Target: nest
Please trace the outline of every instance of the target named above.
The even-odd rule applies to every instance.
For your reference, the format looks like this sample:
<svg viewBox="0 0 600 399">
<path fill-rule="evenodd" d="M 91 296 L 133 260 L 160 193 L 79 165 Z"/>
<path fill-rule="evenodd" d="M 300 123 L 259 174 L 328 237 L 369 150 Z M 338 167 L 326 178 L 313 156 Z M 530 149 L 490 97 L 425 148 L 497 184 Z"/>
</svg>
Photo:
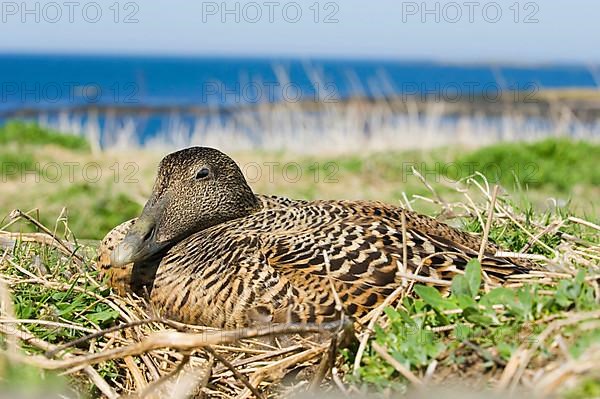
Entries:
<svg viewBox="0 0 600 399">
<path fill-rule="evenodd" d="M 437 361 L 422 370 L 410 370 L 395 359 L 385 347 L 370 341 L 374 326 L 389 323 L 383 311 L 411 293 L 415 284 L 426 283 L 427 278 L 415 275 L 404 275 L 406 282 L 379 307 L 353 325 L 345 321 L 323 325 L 280 325 L 227 331 L 183 324 L 157 318 L 144 300 L 133 296 L 121 297 L 114 294 L 96 278 L 93 262 L 95 254 L 93 245 L 61 238 L 27 213 L 12 211 L 9 223 L 0 230 L 0 295 L 2 302 L 0 330 L 4 337 L 6 361 L 75 376 L 94 387 L 95 393 L 112 399 L 120 396 L 145 397 L 218 397 L 225 398 L 272 397 L 317 390 L 336 391 L 346 395 L 362 391 L 347 374 L 356 373 L 366 350 L 373 350 L 416 388 L 457 378 L 480 386 L 482 380 L 501 391 L 526 386 L 544 395 L 571 379 L 597 371 L 595 364 L 600 360 L 600 347 L 594 347 L 576 362 L 560 346 L 561 328 L 580 323 L 598 323 L 600 311 L 567 313 L 553 317 L 534 343 L 523 342 L 508 362 L 492 357 L 493 367 L 480 365 L 491 360 L 466 342 L 462 348 L 474 356 L 473 364 L 440 367 Z M 414 201 L 424 200 L 441 206 L 441 217 L 448 219 L 470 215 L 478 220 L 483 230 L 482 249 L 487 241 L 492 224 L 521 229 L 530 240 L 520 251 L 496 255 L 517 258 L 522 257 L 543 266 L 542 270 L 514 277 L 504 286 L 517 287 L 526 284 L 556 285 L 561 279 L 572 279 L 582 266 L 593 272 L 585 279 L 595 287 L 596 299 L 600 298 L 598 267 L 600 259 L 600 246 L 584 237 L 561 234 L 559 244 L 551 248 L 540 239 L 544 235 L 557 233 L 562 226 L 573 223 L 598 235 L 600 226 L 576 217 L 553 218 L 525 227 L 525 217 L 514 212 L 509 203 L 497 195 L 497 190 L 475 182 L 485 201 L 481 206 L 465 191 L 466 202 L 448 204 L 430 187 L 432 198 L 416 197 L 402 205 L 411 208 Z M 36 292 L 79 293 L 89 300 L 86 310 L 101 305 L 115 316 L 111 327 L 92 321 L 85 326 L 78 322 L 84 311 L 70 319 L 57 315 L 37 313 L 31 320 L 15 318 L 14 301 L 28 287 L 36 287 Z M 353 365 L 341 358 L 338 349 L 347 338 L 355 338 Z M 8 231 L 10 226 L 20 220 L 36 227 L 37 233 L 17 233 Z M 550 340 L 553 344 L 546 350 L 551 354 L 542 359 L 535 357 L 536 350 Z M 549 255 L 532 255 L 527 252 L 534 246 L 542 247 Z M 68 331 L 67 337 L 47 337 L 47 331 Z M 444 326 L 437 331 L 442 339 L 453 326 Z M 490 289 L 489 283 L 484 278 L 484 289 Z M 44 256 L 55 261 L 41 261 Z"/>
</svg>

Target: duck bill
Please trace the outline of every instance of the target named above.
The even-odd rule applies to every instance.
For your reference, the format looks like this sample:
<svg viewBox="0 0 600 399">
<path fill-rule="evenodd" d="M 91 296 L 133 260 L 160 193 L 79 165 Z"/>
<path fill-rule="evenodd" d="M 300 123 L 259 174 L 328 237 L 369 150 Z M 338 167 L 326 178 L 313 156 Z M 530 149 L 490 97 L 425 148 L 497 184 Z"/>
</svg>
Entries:
<svg viewBox="0 0 600 399">
<path fill-rule="evenodd" d="M 169 242 L 158 242 L 156 232 L 157 232 L 162 206 L 156 204 L 153 206 L 149 206 L 150 200 L 139 217 L 120 243 L 113 250 L 110 257 L 112 266 L 121 267 L 131 263 L 142 262 L 148 260 L 156 255 L 169 245 Z"/>
</svg>

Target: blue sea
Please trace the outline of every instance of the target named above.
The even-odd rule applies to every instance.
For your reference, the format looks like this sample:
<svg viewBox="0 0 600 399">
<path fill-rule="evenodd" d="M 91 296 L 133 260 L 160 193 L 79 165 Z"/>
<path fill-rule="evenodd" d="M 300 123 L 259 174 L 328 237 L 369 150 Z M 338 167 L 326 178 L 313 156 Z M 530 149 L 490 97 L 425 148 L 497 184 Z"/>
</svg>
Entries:
<svg viewBox="0 0 600 399">
<path fill-rule="evenodd" d="M 139 129 L 140 137 L 148 137 L 165 127 L 175 112 L 183 116 L 205 110 L 234 110 L 246 106 L 266 103 L 337 102 L 353 97 L 374 98 L 394 96 L 425 96 L 458 101 L 481 95 L 493 98 L 515 92 L 531 93 L 545 89 L 598 87 L 593 75 L 600 73 L 600 68 L 583 65 L 546 65 L 524 66 L 493 64 L 468 65 L 384 60 L 258 58 L 199 58 L 49 55 L 0 55 L 0 122 L 13 118 L 37 119 L 41 114 L 47 121 L 65 114 L 80 114 L 85 119 L 90 109 L 96 109 L 101 125 L 105 123 L 105 114 L 117 110 L 136 119 L 143 115 L 145 121 Z"/>
</svg>

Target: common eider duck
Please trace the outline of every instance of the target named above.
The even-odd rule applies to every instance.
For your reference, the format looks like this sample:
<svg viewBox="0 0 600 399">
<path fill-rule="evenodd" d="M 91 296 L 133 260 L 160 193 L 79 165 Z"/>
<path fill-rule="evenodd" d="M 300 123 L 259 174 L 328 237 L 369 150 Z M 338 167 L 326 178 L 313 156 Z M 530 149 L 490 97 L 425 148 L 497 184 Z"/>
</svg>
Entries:
<svg viewBox="0 0 600 399">
<path fill-rule="evenodd" d="M 212 148 L 192 147 L 167 155 L 160 163 L 152 193 L 138 218 L 120 225 L 108 234 L 101 244 L 98 266 L 110 277 L 109 283 L 119 291 L 145 291 L 153 308 L 163 316 L 187 323 L 223 328 L 231 328 L 266 323 L 307 322 L 323 323 L 340 317 L 338 301 L 342 304 L 344 313 L 356 320 L 378 306 L 412 274 L 429 277 L 431 281 L 450 281 L 454 275 L 463 271 L 468 261 L 478 256 L 481 238 L 433 219 L 399 207 L 375 201 L 325 200 L 308 201 L 258 195 L 253 192 L 236 163 L 224 153 Z M 481 265 L 489 279 L 501 284 L 509 275 L 527 273 L 528 265 L 517 260 L 495 257 L 498 247 L 488 242 Z M 437 289 L 448 290 L 447 284 L 437 284 Z"/>
</svg>

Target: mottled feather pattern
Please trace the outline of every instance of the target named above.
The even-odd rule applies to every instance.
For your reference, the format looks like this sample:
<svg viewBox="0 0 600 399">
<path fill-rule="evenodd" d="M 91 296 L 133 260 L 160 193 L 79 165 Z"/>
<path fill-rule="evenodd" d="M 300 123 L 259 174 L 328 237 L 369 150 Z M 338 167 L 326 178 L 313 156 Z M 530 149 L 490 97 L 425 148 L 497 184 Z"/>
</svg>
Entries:
<svg viewBox="0 0 600 399">
<path fill-rule="evenodd" d="M 345 314 L 358 318 L 381 304 L 403 281 L 398 271 L 449 281 L 455 274 L 463 271 L 468 260 L 477 257 L 482 238 L 456 229 L 428 217 L 380 202 L 331 200 L 307 201 L 258 195 L 260 208 L 249 216 L 225 222 L 198 232 L 174 245 L 159 261 L 153 281 L 148 281 L 151 303 L 162 315 L 188 323 L 230 328 L 270 322 L 321 322 L 338 318 L 332 284 L 343 305 Z M 115 228 L 102 243 L 99 258 L 99 268 L 110 276 L 109 283 L 120 292 L 135 290 L 131 285 L 132 264 L 120 269 L 112 268 L 107 255 L 135 221 L 129 221 Z M 511 274 L 527 272 L 527 267 L 518 262 L 494 257 L 497 247 L 490 243 L 486 248 L 482 266 L 492 281 L 501 282 Z M 402 213 L 406 214 L 407 264 L 402 266 L 403 254 Z M 324 252 L 328 258 L 329 268 L 328 274 Z M 145 270 L 144 264 L 138 270 Z"/>
<path fill-rule="evenodd" d="M 98 252 L 97 268 L 100 272 L 100 276 L 103 280 L 106 279 L 109 285 L 114 288 L 117 293 L 123 295 L 132 290 L 131 289 L 132 265 L 128 265 L 123 267 L 115 267 L 111 264 L 110 257 L 111 253 L 124 237 L 127 232 L 135 223 L 136 219 L 131 219 L 113 228 L 103 239 L 100 244 Z"/>
</svg>

